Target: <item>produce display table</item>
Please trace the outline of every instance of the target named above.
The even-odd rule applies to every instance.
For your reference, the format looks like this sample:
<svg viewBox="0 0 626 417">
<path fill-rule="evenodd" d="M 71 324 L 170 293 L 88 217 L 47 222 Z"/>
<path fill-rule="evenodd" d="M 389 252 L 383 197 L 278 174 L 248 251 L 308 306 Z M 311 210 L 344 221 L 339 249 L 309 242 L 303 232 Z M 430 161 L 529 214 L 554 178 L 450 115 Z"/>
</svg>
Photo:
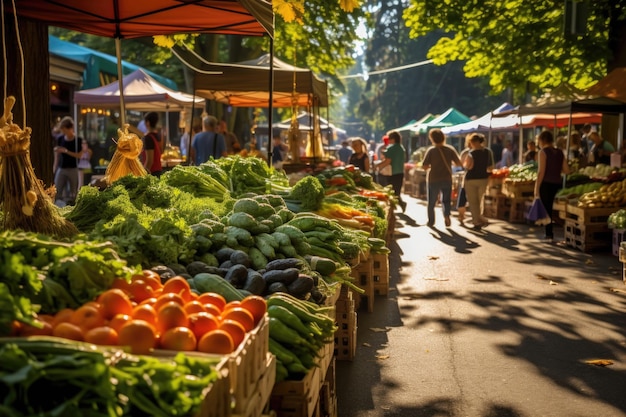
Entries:
<svg viewBox="0 0 626 417">
<path fill-rule="evenodd" d="M 534 194 L 535 181 L 516 181 L 504 180 L 502 189 L 502 193 L 508 197 L 513 198 L 532 198 Z"/>
</svg>

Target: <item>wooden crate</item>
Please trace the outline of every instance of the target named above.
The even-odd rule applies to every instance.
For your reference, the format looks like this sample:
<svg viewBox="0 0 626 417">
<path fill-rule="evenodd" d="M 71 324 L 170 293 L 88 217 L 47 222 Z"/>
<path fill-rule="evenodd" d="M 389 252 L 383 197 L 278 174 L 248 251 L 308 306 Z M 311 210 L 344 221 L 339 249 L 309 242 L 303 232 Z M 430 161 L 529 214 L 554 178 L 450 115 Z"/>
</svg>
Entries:
<svg viewBox="0 0 626 417">
<path fill-rule="evenodd" d="M 266 312 L 266 315 L 252 331 L 248 332 L 244 340 L 231 356 L 230 366 L 231 378 L 231 389 L 234 400 L 234 410 L 236 414 L 245 411 L 243 408 L 247 406 L 251 398 L 257 394 L 256 390 L 260 378 L 266 374 L 268 364 L 267 357 L 269 350 L 269 317 Z"/>
<path fill-rule="evenodd" d="M 233 407 L 232 417 L 260 417 L 268 404 L 273 387 L 274 387 L 276 374 L 276 357 L 267 351 L 265 370 L 255 385 L 251 395 L 243 402 L 235 400 Z"/>
<path fill-rule="evenodd" d="M 299 381 L 284 381 L 274 384 L 270 398 L 270 404 L 269 408 L 275 413 L 277 417 L 307 417 L 320 416 L 320 393 L 322 388 L 322 384 L 326 381 L 329 368 L 331 363 L 333 363 L 333 344 L 327 343 L 319 350 L 317 364 Z"/>
<path fill-rule="evenodd" d="M 334 338 L 334 356 L 339 360 L 353 360 L 355 356 L 356 352 L 357 324 L 357 314 L 354 308 L 354 301 L 350 300 L 339 300 L 337 305 L 336 320 L 337 329 Z"/>
<path fill-rule="evenodd" d="M 390 280 L 389 263 L 388 254 L 372 254 L 372 263 L 373 261 L 372 270 L 374 287 L 375 293 L 382 295 L 388 295 L 389 289 L 389 278 Z"/>
<path fill-rule="evenodd" d="M 613 213 L 619 209 L 617 208 L 584 208 L 569 204 L 566 207 L 566 218 L 580 224 L 607 224 L 608 217 Z"/>
<path fill-rule="evenodd" d="M 335 384 L 336 380 L 336 362 L 334 357 L 328 368 L 325 380 L 322 383 L 320 391 L 320 417 L 337 417 L 338 412 L 337 407 L 337 401 Z"/>
<path fill-rule="evenodd" d="M 375 293 L 373 277 L 373 259 L 371 256 L 366 260 L 360 262 L 358 266 L 352 269 L 351 275 L 354 280 L 354 284 L 365 291 L 361 294 L 354 292 L 355 301 L 358 309 L 361 305 L 361 301 L 365 301 L 368 312 L 374 312 L 374 295 Z"/>
<path fill-rule="evenodd" d="M 612 233 L 606 224 L 582 224 L 566 218 L 565 223 L 565 237 L 566 245 L 580 250 L 584 252 L 606 251 L 611 249 L 612 243 Z"/>
<path fill-rule="evenodd" d="M 224 356 L 222 360 L 216 367 L 219 377 L 206 392 L 199 412 L 196 417 L 227 417 L 231 416 L 231 400 L 229 358 L 228 356 Z"/>
<path fill-rule="evenodd" d="M 511 223 L 526 223 L 527 221 L 526 216 L 532 204 L 532 200 L 525 197 L 521 198 L 512 198 L 511 201 L 509 213 L 509 217 L 508 221 Z"/>
<path fill-rule="evenodd" d="M 512 181 L 504 180 L 502 191 L 504 195 L 513 198 L 532 198 L 534 195 L 535 181 Z"/>
<path fill-rule="evenodd" d="M 495 197 L 486 195 L 483 198 L 484 216 L 489 218 L 496 219 L 504 220 L 508 221 L 510 217 L 511 209 L 511 199 L 503 195 Z"/>
<path fill-rule="evenodd" d="M 503 196 L 503 185 L 504 179 L 502 178 L 492 178 L 490 177 L 487 184 L 486 195 L 493 197 Z"/>
<path fill-rule="evenodd" d="M 217 374 L 217 379 L 212 382 L 210 386 L 203 390 L 204 396 L 200 408 L 194 417 L 232 417 L 232 388 L 231 377 L 232 373 L 231 364 L 231 355 L 223 355 L 209 354 L 195 351 L 185 352 L 185 355 L 201 360 L 204 359 L 215 363 L 214 367 Z M 171 350 L 155 349 L 150 355 L 165 360 L 171 359 L 181 352 Z"/>
</svg>

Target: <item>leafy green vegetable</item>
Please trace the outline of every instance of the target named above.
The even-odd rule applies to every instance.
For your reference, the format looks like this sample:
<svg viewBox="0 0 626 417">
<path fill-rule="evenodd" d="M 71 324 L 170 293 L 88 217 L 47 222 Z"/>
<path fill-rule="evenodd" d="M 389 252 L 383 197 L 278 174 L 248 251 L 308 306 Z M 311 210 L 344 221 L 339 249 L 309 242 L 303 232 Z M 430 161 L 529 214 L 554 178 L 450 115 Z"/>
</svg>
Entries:
<svg viewBox="0 0 626 417">
<path fill-rule="evenodd" d="M 115 277 L 128 278 L 139 270 L 127 266 L 127 262 L 120 258 L 112 243 L 87 240 L 82 235 L 72 243 L 56 241 L 47 236 L 28 232 L 5 231 L 0 234 L 0 260 L 3 264 L 0 270 L 0 281 L 5 285 L 4 289 L 13 299 L 13 306 L 17 309 L 12 319 L 29 322 L 32 311 L 39 307 L 42 313 L 54 313 L 64 307 L 76 307 L 81 304 L 94 299 L 100 292 L 109 289 Z M 0 334 L 8 334 L 8 328 L 2 323 Z M 26 301 L 31 302 L 38 307 L 30 307 Z M 4 294 L 3 298 L 8 301 L 9 297 Z"/>
<path fill-rule="evenodd" d="M 296 212 L 315 211 L 320 208 L 325 196 L 325 191 L 323 186 L 319 179 L 313 176 L 305 176 L 299 180 L 291 187 L 282 187 L 272 184 L 271 191 L 283 197 L 286 205 L 291 211 Z"/>
<path fill-rule="evenodd" d="M 6 339 L 0 342 L 0 395 L 3 399 L 1 414 L 21 417 L 32 416 L 80 416 L 93 417 L 152 416 L 165 417 L 198 415 L 207 388 L 220 377 L 215 367 L 219 357 L 207 358 L 191 357 L 181 353 L 169 358 L 131 355 L 117 349 L 110 349 L 81 343 L 41 337 L 36 339 Z"/>
<path fill-rule="evenodd" d="M 161 178 L 166 184 L 200 197 L 209 197 L 221 203 L 230 196 L 230 190 L 217 179 L 206 173 L 196 166 L 184 166 L 180 165 L 175 167 L 170 171 L 166 172 Z"/>
</svg>

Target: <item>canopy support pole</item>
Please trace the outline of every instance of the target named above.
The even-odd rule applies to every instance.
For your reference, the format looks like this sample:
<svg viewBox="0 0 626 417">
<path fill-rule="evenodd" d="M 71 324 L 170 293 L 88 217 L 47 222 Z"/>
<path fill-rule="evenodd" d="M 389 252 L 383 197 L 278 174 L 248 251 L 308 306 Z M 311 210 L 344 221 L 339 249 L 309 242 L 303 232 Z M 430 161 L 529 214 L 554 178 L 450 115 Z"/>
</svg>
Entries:
<svg viewBox="0 0 626 417">
<path fill-rule="evenodd" d="M 187 155 L 186 156 L 186 165 L 193 165 L 190 159 L 190 154 L 191 144 L 193 139 L 194 133 L 193 129 L 194 123 L 195 107 L 196 93 L 195 95 L 196 89 L 196 79 L 197 73 L 195 70 L 193 73 L 193 81 L 192 79 L 193 87 L 192 85 L 193 93 L 193 98 L 191 110 L 191 116 L 189 130 L 188 138 L 188 142 L 186 148 Z"/>
<path fill-rule="evenodd" d="M 572 111 L 570 111 L 568 123 L 568 126 L 566 142 L 566 153 L 565 158 L 567 163 L 569 161 L 570 151 L 570 142 L 572 133 L 572 129 L 573 117 Z M 567 175 L 563 175 L 562 189 L 566 187 L 567 178 Z M 556 114 L 555 116 L 555 126 L 556 124 Z"/>
<path fill-rule="evenodd" d="M 269 85 L 269 100 L 268 107 L 269 111 L 268 120 L 268 143 L 267 147 L 268 163 L 270 167 L 272 167 L 273 151 L 273 101 L 274 79 L 274 41 L 273 36 L 270 36 L 270 42 Z"/>
<path fill-rule="evenodd" d="M 124 91 L 123 93 L 123 75 L 121 53 L 121 38 L 116 35 L 115 40 L 116 53 L 117 63 L 118 79 L 120 92 L 119 96 L 120 104 L 120 128 L 123 128 L 124 124 L 126 123 L 125 112 Z"/>
</svg>

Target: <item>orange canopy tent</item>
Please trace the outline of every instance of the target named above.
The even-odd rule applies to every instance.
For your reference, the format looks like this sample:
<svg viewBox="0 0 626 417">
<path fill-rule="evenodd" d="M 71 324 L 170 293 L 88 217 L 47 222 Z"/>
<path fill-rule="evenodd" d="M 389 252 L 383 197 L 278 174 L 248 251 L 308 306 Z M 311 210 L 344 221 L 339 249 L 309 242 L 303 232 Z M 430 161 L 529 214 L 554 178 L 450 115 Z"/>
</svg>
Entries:
<svg viewBox="0 0 626 417">
<path fill-rule="evenodd" d="M 271 2 L 262 0 L 97 0 L 14 0 L 18 15 L 55 26 L 100 36 L 114 38 L 134 38 L 157 35 L 184 33 L 213 33 L 250 36 L 273 35 L 273 14 Z"/>
<path fill-rule="evenodd" d="M 121 61 L 121 39 L 182 33 L 208 33 L 250 36 L 273 36 L 274 17 L 271 2 L 266 0 L 79 0 L 14 0 L 15 10 L 18 16 L 42 22 L 50 25 L 100 36 L 115 38 L 120 88 L 123 92 Z M 120 93 L 121 121 L 124 122 L 124 96 Z"/>
</svg>

